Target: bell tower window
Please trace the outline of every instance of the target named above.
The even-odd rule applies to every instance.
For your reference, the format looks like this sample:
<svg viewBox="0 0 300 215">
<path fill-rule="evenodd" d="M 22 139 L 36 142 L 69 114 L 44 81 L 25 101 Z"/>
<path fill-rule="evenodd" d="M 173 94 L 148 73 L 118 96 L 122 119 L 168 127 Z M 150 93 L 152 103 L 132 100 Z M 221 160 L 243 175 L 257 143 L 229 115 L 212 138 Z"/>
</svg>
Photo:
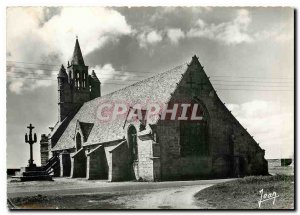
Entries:
<svg viewBox="0 0 300 215">
<path fill-rule="evenodd" d="M 79 88 L 79 74 L 77 70 L 76 75 L 76 87 Z"/>
<path fill-rule="evenodd" d="M 87 74 L 83 73 L 83 80 L 82 85 L 83 83 L 83 88 L 87 87 L 86 86 L 86 75 Z"/>
</svg>

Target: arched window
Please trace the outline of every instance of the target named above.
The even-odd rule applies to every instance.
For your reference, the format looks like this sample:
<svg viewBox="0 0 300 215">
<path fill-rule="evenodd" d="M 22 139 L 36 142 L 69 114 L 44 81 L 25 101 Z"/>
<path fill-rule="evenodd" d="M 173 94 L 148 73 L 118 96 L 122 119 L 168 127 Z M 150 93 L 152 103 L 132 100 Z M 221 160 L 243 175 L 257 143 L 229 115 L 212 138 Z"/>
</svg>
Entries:
<svg viewBox="0 0 300 215">
<path fill-rule="evenodd" d="M 137 138 L 137 132 L 134 126 L 130 126 L 128 130 L 128 139 L 129 149 L 131 157 L 132 162 L 133 161 L 138 160 L 138 155 Z"/>
<path fill-rule="evenodd" d="M 76 138 L 76 149 L 77 151 L 81 149 L 82 145 L 82 141 L 80 133 L 77 133 Z"/>
</svg>

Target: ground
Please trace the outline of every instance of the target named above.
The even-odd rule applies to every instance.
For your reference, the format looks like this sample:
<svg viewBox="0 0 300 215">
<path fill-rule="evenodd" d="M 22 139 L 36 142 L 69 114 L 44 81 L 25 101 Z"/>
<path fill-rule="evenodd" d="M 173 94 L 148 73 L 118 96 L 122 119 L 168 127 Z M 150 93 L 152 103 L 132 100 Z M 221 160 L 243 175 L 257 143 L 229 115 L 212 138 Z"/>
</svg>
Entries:
<svg viewBox="0 0 300 215">
<path fill-rule="evenodd" d="M 194 196 L 196 202 L 200 202 L 204 206 L 203 201 L 207 205 L 201 208 L 218 209 L 259 209 L 258 202 L 260 198 L 259 190 L 264 189 L 264 193 L 275 192 L 279 197 L 275 201 L 273 206 L 273 201 L 269 200 L 262 203 L 260 209 L 294 209 L 294 163 L 288 166 L 281 166 L 280 159 L 268 160 L 268 165 L 270 176 L 251 176 L 224 183 L 220 183 L 202 190 Z"/>
<path fill-rule="evenodd" d="M 121 208 L 130 209 L 148 209 L 165 209 L 169 208 L 178 209 L 195 209 L 203 207 L 201 202 L 195 202 L 193 197 L 198 191 L 215 184 L 232 180 L 232 179 L 205 180 L 187 181 L 157 182 L 109 182 L 96 180 L 94 181 L 82 179 L 56 178 L 54 181 L 26 182 L 15 182 L 9 179 L 8 188 L 8 197 L 14 207 L 21 208 L 34 208 L 38 209 L 42 208 L 59 209 L 123 209 Z"/>
<path fill-rule="evenodd" d="M 240 209 L 294 209 L 294 176 L 278 175 L 274 176 L 252 176 L 239 179 L 230 182 L 222 183 L 212 186 L 201 191 L 195 195 L 196 201 L 202 202 L 206 202 L 210 208 L 225 209 L 233 209 L 231 208 Z M 267 193 L 267 194 L 275 192 L 278 197 L 275 200 L 273 206 L 273 199 L 263 202 L 259 208 L 258 202 L 261 197 L 259 191 L 263 188 L 263 193 Z"/>
<path fill-rule="evenodd" d="M 28 182 L 17 182 L 13 178 L 8 178 L 7 193 L 10 207 L 20 208 L 49 209 L 226 209 L 257 209 L 260 198 L 259 190 L 264 189 L 265 192 L 276 192 L 279 196 L 276 200 L 274 206 L 271 201 L 262 202 L 261 209 L 289 209 L 294 207 L 294 166 L 281 167 L 279 161 L 273 160 L 269 165 L 269 172 L 274 176 L 253 176 L 240 179 L 226 179 L 206 180 L 184 181 L 160 182 L 110 182 L 98 180 L 93 180 L 62 178 L 56 178 L 52 181 Z"/>
</svg>

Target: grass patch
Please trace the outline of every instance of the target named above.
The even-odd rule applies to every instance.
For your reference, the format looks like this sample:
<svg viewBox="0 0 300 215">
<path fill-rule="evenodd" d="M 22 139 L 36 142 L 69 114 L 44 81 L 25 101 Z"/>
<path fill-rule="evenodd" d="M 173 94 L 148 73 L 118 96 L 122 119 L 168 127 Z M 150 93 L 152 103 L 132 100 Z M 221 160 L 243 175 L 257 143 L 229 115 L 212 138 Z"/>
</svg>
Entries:
<svg viewBox="0 0 300 215">
<path fill-rule="evenodd" d="M 280 175 L 276 175 L 274 176 L 252 176 L 243 178 L 228 182 L 217 184 L 201 191 L 194 196 L 199 203 L 204 201 L 214 208 L 218 209 L 290 209 L 294 209 L 294 176 Z M 274 206 L 272 200 L 262 202 L 261 207 L 259 208 L 258 203 L 261 197 L 259 192 L 262 188 L 265 193 L 271 193 L 276 192 L 279 196 L 276 200 Z"/>
<path fill-rule="evenodd" d="M 68 195 L 62 196 L 54 195 L 52 196 L 38 195 L 26 197 L 20 197 L 12 198 L 11 201 L 17 209 L 119 209 L 125 207 L 121 204 L 114 203 L 120 195 L 116 194 L 102 193 L 104 194 L 80 195 Z"/>
</svg>

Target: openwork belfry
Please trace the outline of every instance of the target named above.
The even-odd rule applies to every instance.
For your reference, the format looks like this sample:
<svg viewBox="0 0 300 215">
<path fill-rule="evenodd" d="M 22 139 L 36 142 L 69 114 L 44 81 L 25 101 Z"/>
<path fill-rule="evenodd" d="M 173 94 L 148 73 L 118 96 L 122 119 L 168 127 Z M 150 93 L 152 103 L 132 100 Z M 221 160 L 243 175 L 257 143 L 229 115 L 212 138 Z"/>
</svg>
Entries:
<svg viewBox="0 0 300 215">
<path fill-rule="evenodd" d="M 54 127 L 49 134 L 42 135 L 41 148 L 41 156 L 42 164 L 47 165 L 54 155 L 59 158 L 58 166 L 54 175 L 61 176 L 79 177 L 90 179 L 103 179 L 111 181 L 140 180 L 158 181 L 165 180 L 183 180 L 213 178 L 240 177 L 247 175 L 263 175 L 268 173 L 267 162 L 264 157 L 265 152 L 231 113 L 220 99 L 205 72 L 197 57 L 193 56 L 190 62 L 177 66 L 170 70 L 162 73 L 157 73 L 152 77 L 138 82 L 122 89 L 106 95 L 101 95 L 101 84 L 94 71 L 89 72 L 82 55 L 78 40 L 77 38 L 73 55 L 66 68 L 62 65 L 57 77 L 58 83 L 58 120 Z M 201 120 L 194 121 L 174 120 L 162 120 L 160 117 L 142 120 L 134 120 L 127 118 L 128 114 L 110 121 L 100 121 L 96 114 L 100 104 L 120 102 L 121 101 L 130 103 L 133 108 L 136 101 L 144 107 L 149 103 L 156 103 L 163 104 L 168 106 L 183 101 L 190 104 L 197 105 L 202 116 Z M 145 113 L 144 109 L 135 108 L 135 111 Z M 179 107 L 179 112 L 184 110 Z"/>
</svg>

